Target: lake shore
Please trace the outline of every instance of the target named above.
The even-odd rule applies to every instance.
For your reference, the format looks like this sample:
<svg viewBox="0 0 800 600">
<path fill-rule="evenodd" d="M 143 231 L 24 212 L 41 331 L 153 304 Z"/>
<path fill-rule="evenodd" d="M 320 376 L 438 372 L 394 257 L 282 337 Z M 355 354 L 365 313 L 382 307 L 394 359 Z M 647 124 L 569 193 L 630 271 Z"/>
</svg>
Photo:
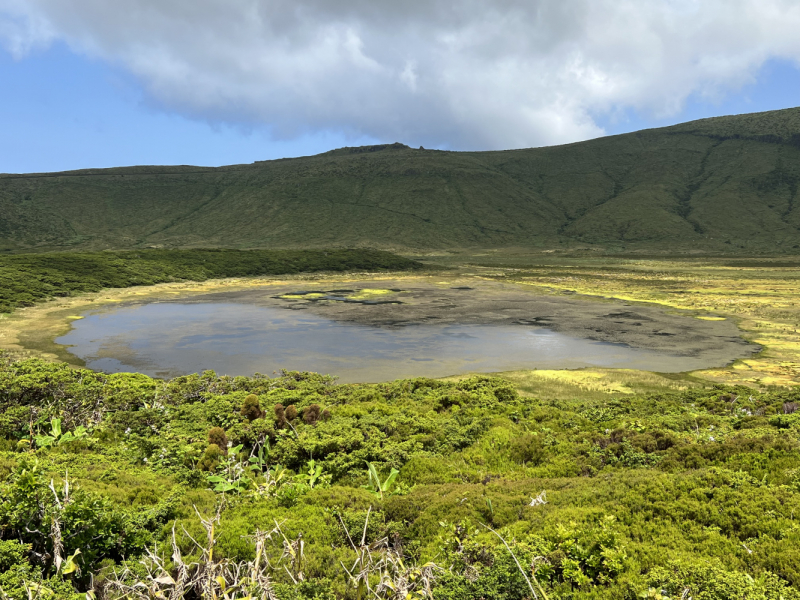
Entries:
<svg viewBox="0 0 800 600">
<path fill-rule="evenodd" d="M 445 324 L 455 323 L 513 325 L 530 328 L 541 328 L 597 341 L 614 343 L 686 357 L 685 371 L 697 369 L 698 359 L 710 368 L 720 368 L 738 359 L 749 357 L 760 348 L 744 341 L 732 319 L 704 320 L 698 311 L 667 311 L 659 307 L 544 290 L 514 283 L 500 283 L 473 273 L 447 272 L 405 276 L 394 274 L 320 274 L 285 277 L 236 278 L 197 282 L 183 282 L 109 290 L 77 297 L 57 299 L 7 315 L 0 322 L 0 348 L 21 356 L 36 356 L 80 366 L 82 362 L 53 340 L 69 331 L 73 322 L 86 312 L 113 306 L 160 302 L 204 302 L 231 301 L 307 311 L 334 320 L 388 328 L 428 323 Z M 328 291 L 353 298 L 346 302 L 319 298 Z"/>
</svg>

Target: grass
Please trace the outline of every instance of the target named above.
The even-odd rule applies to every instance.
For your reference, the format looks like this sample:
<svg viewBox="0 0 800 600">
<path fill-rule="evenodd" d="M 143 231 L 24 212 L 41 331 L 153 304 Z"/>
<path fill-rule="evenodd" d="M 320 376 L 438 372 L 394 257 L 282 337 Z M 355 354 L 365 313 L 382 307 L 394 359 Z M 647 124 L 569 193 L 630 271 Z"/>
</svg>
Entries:
<svg viewBox="0 0 800 600">
<path fill-rule="evenodd" d="M 366 246 L 394 250 L 485 248 L 559 250 L 591 249 L 608 252 L 713 253 L 728 255 L 796 253 L 800 250 L 800 142 L 800 108 L 706 120 L 555 147 L 493 152 L 450 152 L 412 149 L 401 145 L 342 149 L 315 156 L 217 168 L 185 167 L 134 167 L 45 174 L 0 176 L 0 251 L 11 252 L 77 249 L 87 250 L 154 247 L 313 248 Z"/>
<path fill-rule="evenodd" d="M 347 250 L 254 250 L 248 251 L 203 249 L 181 250 L 151 250 L 120 252 L 43 254 L 0 256 L 0 312 L 11 312 L 14 308 L 26 306 L 55 297 L 62 297 L 109 288 L 121 288 L 150 285 L 178 280 L 199 281 L 215 278 L 246 277 L 322 272 L 418 270 L 424 267 L 418 262 L 381 251 L 363 249 Z"/>
<path fill-rule="evenodd" d="M 751 358 L 740 360 L 729 368 L 713 369 L 692 373 L 698 377 L 719 382 L 785 386 L 800 384 L 800 262 L 796 259 L 687 259 L 552 257 L 519 256 L 510 263 L 508 257 L 459 257 L 472 264 L 466 268 L 484 277 L 521 284 L 541 292 L 555 294 L 571 293 L 659 305 L 671 309 L 694 311 L 700 319 L 733 319 L 749 341 L 761 345 L 763 350 Z"/>
<path fill-rule="evenodd" d="M 572 370 L 545 370 L 523 371 L 502 373 L 501 376 L 512 382 L 522 395 L 545 399 L 578 398 L 589 400 L 602 400 L 613 396 L 682 391 L 703 385 L 703 381 L 684 375 L 672 375 L 668 376 L 650 372 L 622 369 L 597 369 L 587 368 Z"/>
</svg>

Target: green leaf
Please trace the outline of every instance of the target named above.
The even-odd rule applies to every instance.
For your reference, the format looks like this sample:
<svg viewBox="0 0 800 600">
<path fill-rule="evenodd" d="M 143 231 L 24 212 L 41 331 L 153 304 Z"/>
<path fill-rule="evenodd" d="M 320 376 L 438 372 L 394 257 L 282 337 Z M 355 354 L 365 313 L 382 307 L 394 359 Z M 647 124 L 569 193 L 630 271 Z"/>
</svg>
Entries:
<svg viewBox="0 0 800 600">
<path fill-rule="evenodd" d="M 380 478 L 375 467 L 373 463 L 368 463 L 368 470 L 369 482 L 370 488 L 377 492 L 381 492 L 381 483 Z"/>
<path fill-rule="evenodd" d="M 51 446 L 55 442 L 56 438 L 52 436 L 46 435 L 36 435 L 35 439 L 37 446 L 41 448 L 45 448 Z"/>
<path fill-rule="evenodd" d="M 81 553 L 80 549 L 77 549 L 72 556 L 67 558 L 61 571 L 62 575 L 70 574 L 80 570 L 75 560 L 77 556 Z"/>
<path fill-rule="evenodd" d="M 399 471 L 393 467 L 390 473 L 386 480 L 383 484 L 382 488 L 382 492 L 388 492 L 395 481 L 399 475 Z"/>
</svg>

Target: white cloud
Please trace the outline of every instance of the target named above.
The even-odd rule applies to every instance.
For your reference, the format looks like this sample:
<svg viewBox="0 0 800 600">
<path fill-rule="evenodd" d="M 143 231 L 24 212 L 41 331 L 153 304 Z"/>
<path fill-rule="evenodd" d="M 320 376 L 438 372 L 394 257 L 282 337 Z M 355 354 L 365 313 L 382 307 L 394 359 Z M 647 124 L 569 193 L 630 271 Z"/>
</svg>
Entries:
<svg viewBox="0 0 800 600">
<path fill-rule="evenodd" d="M 664 117 L 677 113 L 690 93 L 716 98 L 751 81 L 761 64 L 772 57 L 800 60 L 800 3 L 793 0 L 465 0 L 457 4 L 447 0 L 338 0 L 0 0 L 0 39 L 16 57 L 60 39 L 76 51 L 113 62 L 135 74 L 152 97 L 167 108 L 190 116 L 224 122 L 265 124 L 277 138 L 291 138 L 309 131 L 323 130 L 462 149 L 523 147 L 574 141 L 603 134 L 591 116 L 631 108 Z"/>
</svg>

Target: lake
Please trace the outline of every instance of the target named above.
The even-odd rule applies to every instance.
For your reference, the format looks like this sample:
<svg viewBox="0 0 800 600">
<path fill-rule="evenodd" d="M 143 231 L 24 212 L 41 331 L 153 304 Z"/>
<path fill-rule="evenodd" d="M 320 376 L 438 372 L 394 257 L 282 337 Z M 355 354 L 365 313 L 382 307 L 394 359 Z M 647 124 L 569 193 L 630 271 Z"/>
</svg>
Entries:
<svg viewBox="0 0 800 600">
<path fill-rule="evenodd" d="M 273 374 L 281 369 L 318 372 L 338 376 L 340 382 L 371 382 L 418 376 L 439 377 L 474 372 L 591 367 L 623 368 L 665 372 L 677 372 L 707 367 L 701 359 L 570 336 L 539 327 L 519 325 L 419 324 L 391 328 L 337 321 L 298 310 L 232 302 L 159 302 L 99 309 L 74 322 L 72 330 L 56 340 L 92 369 L 107 372 L 138 372 L 157 377 L 172 377 L 209 369 L 229 375 Z"/>
</svg>

